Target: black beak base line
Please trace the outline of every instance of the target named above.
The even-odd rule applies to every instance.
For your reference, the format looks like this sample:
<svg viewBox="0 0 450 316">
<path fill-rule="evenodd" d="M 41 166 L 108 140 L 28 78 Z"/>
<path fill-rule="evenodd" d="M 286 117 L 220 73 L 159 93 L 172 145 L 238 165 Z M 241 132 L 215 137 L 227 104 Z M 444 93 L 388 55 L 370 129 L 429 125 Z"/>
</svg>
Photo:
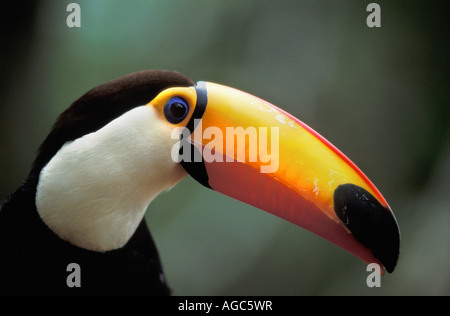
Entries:
<svg viewBox="0 0 450 316">
<path fill-rule="evenodd" d="M 189 148 L 186 146 L 190 146 L 191 158 L 189 161 L 181 160 L 181 164 L 186 171 L 198 182 L 206 187 L 211 188 L 209 184 L 209 179 L 204 162 L 202 158 L 201 154 L 194 144 L 185 139 L 181 139 L 182 146 L 180 149 L 180 154 L 183 158 L 182 152 L 183 148 Z M 195 87 L 197 95 L 197 99 L 195 108 L 193 113 L 189 121 L 186 126 L 189 130 L 191 135 L 196 127 L 196 120 L 200 120 L 203 116 L 208 102 L 206 86 L 206 82 L 198 82 Z M 200 159 L 196 159 L 196 157 L 200 157 Z"/>
<path fill-rule="evenodd" d="M 370 193 L 366 190 L 358 186 L 351 184 L 345 184 L 338 186 L 334 193 L 334 208 L 337 215 L 351 232 L 358 241 L 371 250 L 373 254 L 384 266 L 389 273 L 393 272 L 398 260 L 400 244 L 400 234 L 397 222 L 393 214 L 387 209 Z"/>
</svg>

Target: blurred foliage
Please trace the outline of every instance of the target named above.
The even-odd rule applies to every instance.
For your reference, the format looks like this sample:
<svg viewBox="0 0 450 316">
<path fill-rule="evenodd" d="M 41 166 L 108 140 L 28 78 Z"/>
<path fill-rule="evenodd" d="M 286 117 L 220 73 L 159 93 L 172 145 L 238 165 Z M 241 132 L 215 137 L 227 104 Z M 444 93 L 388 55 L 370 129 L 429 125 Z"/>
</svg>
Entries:
<svg viewBox="0 0 450 316">
<path fill-rule="evenodd" d="M 351 158 L 373 181 L 388 200 L 397 217 L 402 233 L 401 257 L 396 272 L 382 278 L 382 288 L 366 287 L 366 266 L 357 259 L 316 236 L 275 217 L 206 189 L 187 178 L 169 192 L 161 194 L 151 205 L 146 217 L 159 248 L 168 279 L 178 295 L 450 295 L 450 207 L 449 77 L 449 25 L 445 1 L 375 1 L 381 5 L 382 28 L 371 29 L 366 26 L 366 5 L 372 1 L 348 0 L 344 1 L 326 0 L 284 1 L 250 0 L 243 1 L 171 0 L 159 1 L 77 0 L 81 7 L 81 28 L 67 28 L 66 23 L 68 1 L 35 1 L 10 3 L 1 10 L 2 45 L 1 49 L 0 164 L 0 199 L 17 188 L 27 175 L 37 149 L 56 118 L 70 103 L 92 87 L 128 73 L 145 69 L 166 69 L 179 71 L 196 80 L 206 80 L 236 87 L 265 99 L 287 110 L 321 133 Z"/>
</svg>

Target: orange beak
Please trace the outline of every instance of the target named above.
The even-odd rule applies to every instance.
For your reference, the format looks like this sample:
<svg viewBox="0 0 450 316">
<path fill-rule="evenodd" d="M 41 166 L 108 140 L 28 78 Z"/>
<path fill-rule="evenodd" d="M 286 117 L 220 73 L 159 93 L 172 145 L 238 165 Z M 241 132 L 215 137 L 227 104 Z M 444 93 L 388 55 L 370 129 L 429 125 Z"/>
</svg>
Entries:
<svg viewBox="0 0 450 316">
<path fill-rule="evenodd" d="M 396 220 L 387 202 L 366 176 L 341 152 L 316 132 L 293 116 L 265 101 L 244 92 L 221 85 L 200 81 L 196 87 L 196 106 L 192 111 L 187 125 L 189 132 L 182 137 L 180 153 L 182 166 L 199 182 L 212 189 L 273 214 L 317 234 L 360 258 L 367 263 L 377 263 L 389 272 L 394 270 L 399 255 L 400 235 Z"/>
</svg>

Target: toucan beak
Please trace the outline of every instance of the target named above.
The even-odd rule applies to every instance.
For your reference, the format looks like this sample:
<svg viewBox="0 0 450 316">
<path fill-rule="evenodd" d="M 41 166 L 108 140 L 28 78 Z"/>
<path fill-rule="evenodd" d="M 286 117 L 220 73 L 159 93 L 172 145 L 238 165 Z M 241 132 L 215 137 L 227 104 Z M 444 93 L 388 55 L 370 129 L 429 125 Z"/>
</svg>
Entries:
<svg viewBox="0 0 450 316">
<path fill-rule="evenodd" d="M 347 157 L 320 135 L 298 119 L 275 106 L 250 94 L 228 87 L 207 82 L 199 82 L 196 87 L 197 103 L 187 127 L 188 133 L 182 136 L 180 154 L 183 166 L 194 178 L 207 187 L 266 211 L 304 228 L 347 250 L 367 263 L 377 263 L 389 272 L 394 270 L 399 255 L 400 235 L 396 220 L 387 202 L 373 184 Z"/>
</svg>

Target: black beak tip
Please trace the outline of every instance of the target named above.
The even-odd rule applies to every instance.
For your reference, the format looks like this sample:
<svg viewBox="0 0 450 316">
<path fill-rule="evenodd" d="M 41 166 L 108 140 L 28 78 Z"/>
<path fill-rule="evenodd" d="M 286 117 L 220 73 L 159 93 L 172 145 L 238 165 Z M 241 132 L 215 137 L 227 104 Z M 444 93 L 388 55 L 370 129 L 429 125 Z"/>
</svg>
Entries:
<svg viewBox="0 0 450 316">
<path fill-rule="evenodd" d="M 351 184 L 345 184 L 339 186 L 334 193 L 334 208 L 337 215 L 352 233 L 356 239 L 372 251 L 373 255 L 381 262 L 389 273 L 392 273 L 398 261 L 400 244 L 400 234 L 398 225 L 394 216 L 390 210 L 381 205 L 379 201 L 370 193 L 366 190 L 358 186 Z"/>
</svg>

